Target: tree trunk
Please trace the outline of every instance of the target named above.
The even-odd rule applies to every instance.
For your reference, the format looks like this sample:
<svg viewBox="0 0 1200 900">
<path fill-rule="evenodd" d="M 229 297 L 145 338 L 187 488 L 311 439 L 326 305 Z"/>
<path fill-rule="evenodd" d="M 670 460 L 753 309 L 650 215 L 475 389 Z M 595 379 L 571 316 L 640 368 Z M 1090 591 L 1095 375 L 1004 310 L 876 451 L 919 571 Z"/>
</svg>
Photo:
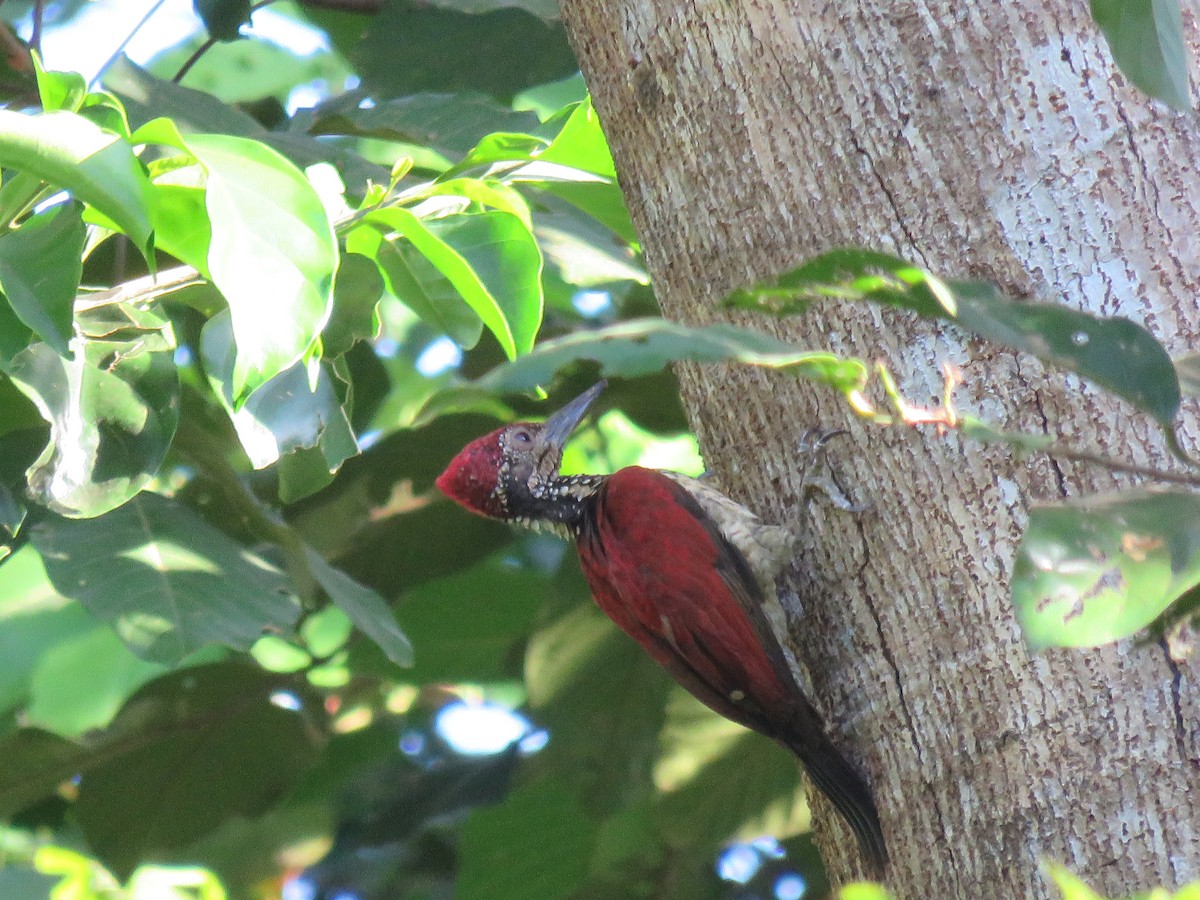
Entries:
<svg viewBox="0 0 1200 900">
<path fill-rule="evenodd" d="M 1124 82 L 1083 3 L 872 0 L 851 4 L 772 0 L 563 0 L 564 16 L 609 139 L 665 316 L 693 324 L 727 318 L 716 304 L 726 292 L 836 246 L 867 246 L 891 251 L 946 276 L 989 278 L 1008 292 L 1144 322 L 1174 356 L 1199 346 L 1197 238 L 1200 232 L 1200 156 L 1194 116 L 1176 116 Z M 1108 895 L 1200 878 L 1200 728 L 1195 666 L 1164 643 L 1125 643 L 1096 650 L 1029 653 L 1015 624 L 1007 581 L 1030 501 L 1074 496 L 1129 484 L 1100 468 L 1013 455 L 948 436 L 880 429 L 855 420 L 838 396 L 777 373 L 684 367 L 683 394 L 709 466 L 733 495 L 772 520 L 799 508 L 798 443 L 808 426 L 847 427 L 853 434 L 835 445 L 833 467 L 851 495 L 874 506 L 859 519 L 816 505 L 810 537 L 791 572 L 790 643 L 809 668 L 835 738 L 870 776 L 891 846 L 890 885 L 899 897 L 1042 897 L 1055 895 L 1037 868 L 1041 859 L 1063 862 Z M 889 363 L 909 400 L 934 403 L 942 391 L 938 363 L 949 358 L 964 371 L 958 404 L 1007 427 L 1057 434 L 1126 461 L 1162 461 L 1161 441 L 1146 418 L 1073 378 L 1047 373 L 1034 361 L 900 312 L 830 303 L 798 320 L 740 319 L 801 345 Z M 835 878 L 856 872 L 854 841 L 818 802 L 823 847 Z"/>
</svg>

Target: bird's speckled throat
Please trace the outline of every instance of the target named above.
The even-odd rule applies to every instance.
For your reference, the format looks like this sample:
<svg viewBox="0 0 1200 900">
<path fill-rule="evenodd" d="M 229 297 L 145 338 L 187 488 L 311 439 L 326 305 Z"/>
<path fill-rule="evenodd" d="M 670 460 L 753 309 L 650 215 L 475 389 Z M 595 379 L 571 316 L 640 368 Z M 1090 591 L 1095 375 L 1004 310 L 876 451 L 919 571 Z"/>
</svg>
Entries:
<svg viewBox="0 0 1200 900">
<path fill-rule="evenodd" d="M 566 539 L 576 539 L 584 521 L 588 502 L 602 486 L 607 476 L 597 475 L 582 475 L 543 477 L 536 475 L 526 482 L 513 484 L 511 479 L 502 479 L 501 484 L 507 509 L 513 521 L 526 528 L 555 534 Z"/>
</svg>

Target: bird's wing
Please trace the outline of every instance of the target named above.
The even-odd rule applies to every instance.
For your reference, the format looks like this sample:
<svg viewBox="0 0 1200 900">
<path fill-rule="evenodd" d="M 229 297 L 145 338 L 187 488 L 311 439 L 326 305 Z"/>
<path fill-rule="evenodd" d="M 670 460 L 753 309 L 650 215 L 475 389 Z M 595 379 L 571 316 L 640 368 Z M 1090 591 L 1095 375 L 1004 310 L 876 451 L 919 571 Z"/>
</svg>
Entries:
<svg viewBox="0 0 1200 900">
<path fill-rule="evenodd" d="M 599 606 L 624 630 L 632 636 L 688 690 L 720 714 L 774 737 L 778 724 L 788 720 L 799 694 L 764 612 L 762 590 L 746 559 L 724 537 L 718 527 L 683 487 L 657 472 L 632 466 L 609 477 L 599 493 L 579 541 L 581 563 Z"/>
<path fill-rule="evenodd" d="M 875 870 L 881 872 L 888 858 L 877 812 L 867 784 L 826 735 L 820 715 L 795 684 L 763 610 L 763 591 L 748 563 L 683 486 L 656 472 L 633 467 L 611 475 L 597 494 L 578 541 L 581 564 L 598 605 L 697 698 L 723 716 L 780 741 L 797 755 L 814 781 L 846 819 Z"/>
</svg>

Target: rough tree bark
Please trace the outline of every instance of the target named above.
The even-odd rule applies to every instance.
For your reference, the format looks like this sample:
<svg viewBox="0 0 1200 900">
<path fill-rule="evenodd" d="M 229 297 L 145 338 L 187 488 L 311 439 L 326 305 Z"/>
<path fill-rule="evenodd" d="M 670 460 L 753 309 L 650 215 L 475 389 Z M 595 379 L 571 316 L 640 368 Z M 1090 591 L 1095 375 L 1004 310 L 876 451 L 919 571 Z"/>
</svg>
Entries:
<svg viewBox="0 0 1200 900">
<path fill-rule="evenodd" d="M 1009 292 L 1142 321 L 1175 355 L 1198 347 L 1200 148 L 1194 116 L 1178 116 L 1144 98 L 1119 76 L 1083 1 L 964 4 L 941 0 L 865 0 L 854 5 L 777 0 L 563 0 L 563 13 L 611 145 L 665 316 L 695 324 L 728 318 L 715 304 L 727 291 L 832 247 L 855 245 L 890 250 L 945 275 L 989 278 Z M 1103 469 L 1042 459 L 1025 461 L 950 437 L 877 429 L 858 423 L 832 392 L 753 370 L 683 369 L 683 393 L 709 466 L 732 493 L 767 517 L 782 518 L 798 504 L 797 443 L 812 423 L 852 429 L 834 461 L 841 481 L 875 508 L 858 521 L 818 508 L 810 538 L 792 573 L 791 644 L 809 667 L 836 737 L 870 774 L 892 850 L 889 883 L 900 897 L 1044 897 L 1053 893 L 1037 870 L 1040 857 L 1063 862 L 1112 895 L 1200 878 L 1200 708 L 1195 665 L 1162 642 L 1030 655 L 1015 625 L 1006 582 L 1029 503 L 1128 485 Z M 939 361 L 950 359 L 964 369 L 959 404 L 1010 427 L 1051 432 L 1127 461 L 1164 461 L 1154 426 L 1118 402 L 1013 354 L 901 313 L 830 305 L 797 321 L 744 320 L 806 346 L 888 361 L 907 396 L 925 403 L 940 395 Z M 853 841 L 818 803 L 830 871 L 843 878 L 855 871 Z"/>
</svg>

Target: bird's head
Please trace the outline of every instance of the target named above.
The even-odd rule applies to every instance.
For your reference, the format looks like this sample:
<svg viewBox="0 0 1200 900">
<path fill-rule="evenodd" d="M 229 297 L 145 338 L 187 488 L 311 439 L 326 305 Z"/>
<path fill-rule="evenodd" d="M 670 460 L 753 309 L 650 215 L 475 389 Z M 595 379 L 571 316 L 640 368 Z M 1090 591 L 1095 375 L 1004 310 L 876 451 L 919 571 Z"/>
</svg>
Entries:
<svg viewBox="0 0 1200 900">
<path fill-rule="evenodd" d="M 447 496 L 472 512 L 491 518 L 536 523 L 540 521 L 561 522 L 568 520 L 572 501 L 582 500 L 585 478 L 562 478 L 558 475 L 565 443 L 606 385 L 602 380 L 541 423 L 518 422 L 501 428 L 475 440 L 458 453 L 436 481 L 436 486 Z"/>
</svg>

